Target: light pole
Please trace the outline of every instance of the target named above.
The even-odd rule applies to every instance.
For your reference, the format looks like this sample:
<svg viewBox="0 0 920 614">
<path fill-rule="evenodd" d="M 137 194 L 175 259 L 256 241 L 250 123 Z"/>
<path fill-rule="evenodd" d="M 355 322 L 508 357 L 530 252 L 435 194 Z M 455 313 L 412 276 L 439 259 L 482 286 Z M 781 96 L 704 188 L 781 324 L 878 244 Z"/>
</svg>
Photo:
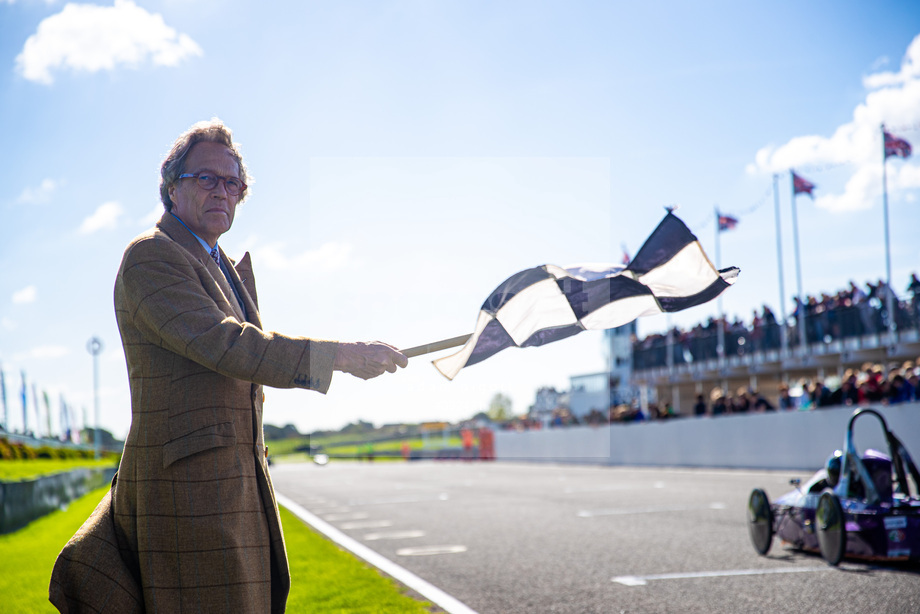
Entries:
<svg viewBox="0 0 920 614">
<path fill-rule="evenodd" d="M 100 456 L 100 443 L 99 389 L 98 356 L 102 351 L 103 345 L 102 340 L 97 337 L 92 337 L 87 344 L 87 348 L 89 352 L 93 357 L 94 402 L 95 416 L 94 445 L 94 456 L 97 460 Z"/>
</svg>

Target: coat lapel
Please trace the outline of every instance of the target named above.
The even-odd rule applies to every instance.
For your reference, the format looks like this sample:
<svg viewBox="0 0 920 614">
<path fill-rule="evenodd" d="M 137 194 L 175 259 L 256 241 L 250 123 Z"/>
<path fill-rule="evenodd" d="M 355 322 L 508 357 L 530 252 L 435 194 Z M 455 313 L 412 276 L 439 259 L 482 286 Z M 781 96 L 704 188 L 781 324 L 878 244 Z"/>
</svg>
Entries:
<svg viewBox="0 0 920 614">
<path fill-rule="evenodd" d="M 221 258 L 232 265 L 228 267 L 231 277 L 240 295 L 244 302 L 249 322 L 261 328 L 261 323 L 258 309 L 254 278 L 252 270 L 250 254 L 246 252 L 241 260 L 236 264 L 229 258 L 224 255 L 223 250 L 221 250 Z"/>
<path fill-rule="evenodd" d="M 234 293 L 221 269 L 205 250 L 192 233 L 169 212 L 165 212 L 157 224 L 158 227 L 184 248 L 205 267 L 219 288 L 225 301 L 230 307 L 229 315 L 236 317 L 240 322 L 247 321 L 238 304 Z M 227 269 L 233 271 L 232 261 Z M 222 250 L 221 257 L 226 258 Z"/>
</svg>

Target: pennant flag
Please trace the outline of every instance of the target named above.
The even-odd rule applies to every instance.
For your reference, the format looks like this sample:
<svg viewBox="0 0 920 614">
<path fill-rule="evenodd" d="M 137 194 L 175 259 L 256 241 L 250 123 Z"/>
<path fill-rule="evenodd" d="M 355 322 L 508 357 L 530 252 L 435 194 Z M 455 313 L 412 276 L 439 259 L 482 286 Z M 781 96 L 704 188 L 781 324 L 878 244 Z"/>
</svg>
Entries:
<svg viewBox="0 0 920 614">
<path fill-rule="evenodd" d="M 621 262 L 623 266 L 628 266 L 631 260 L 625 244 L 622 244 L 622 253 L 623 251 Z"/>
<path fill-rule="evenodd" d="M 33 380 L 32 386 L 33 406 L 36 418 L 36 426 L 34 432 L 34 436 L 37 438 L 41 436 L 41 409 L 40 409 L 38 393 L 36 384 Z"/>
<path fill-rule="evenodd" d="M 46 434 L 47 438 L 52 436 L 52 428 L 51 407 L 50 398 L 46 390 L 44 388 L 42 391 L 43 399 L 45 407 L 46 427 L 47 427 Z"/>
<path fill-rule="evenodd" d="M 738 222 L 737 218 L 727 215 L 723 215 L 719 214 L 718 225 L 719 231 L 726 231 L 734 229 Z"/>
<path fill-rule="evenodd" d="M 892 156 L 907 158 L 911 155 L 912 151 L 911 145 L 906 140 L 896 137 L 884 130 L 884 153 L 885 159 Z"/>
<path fill-rule="evenodd" d="M 805 193 L 814 198 L 812 191 L 816 186 L 809 181 L 798 175 L 793 171 L 791 171 L 793 183 L 793 194 L 797 195 L 801 193 Z"/>
<path fill-rule="evenodd" d="M 436 368 L 449 379 L 453 379 L 462 368 L 478 363 L 506 348 L 539 346 L 575 335 L 585 330 L 599 330 L 623 326 L 640 316 L 679 311 L 709 301 L 733 284 L 740 270 L 734 266 L 718 272 L 706 256 L 696 238 L 679 218 L 669 212 L 644 244 L 628 266 L 604 264 L 561 267 L 549 264 L 525 270 L 513 275 L 496 288 L 483 304 L 473 333 L 460 352 L 432 361 Z"/>
<path fill-rule="evenodd" d="M 21 397 L 23 417 L 23 433 L 27 433 L 28 429 L 27 404 L 27 392 L 26 375 L 24 371 L 25 370 L 21 370 L 22 387 L 21 388 Z"/>
<path fill-rule="evenodd" d="M 3 417 L 2 429 L 9 431 L 6 385 L 4 374 L 2 369 L 2 365 L 0 365 L 0 401 L 2 401 Z"/>
<path fill-rule="evenodd" d="M 59 406 L 60 408 L 59 415 L 60 425 L 60 437 L 61 441 L 71 441 L 70 422 L 70 418 L 68 408 L 63 394 L 61 394 Z"/>
</svg>

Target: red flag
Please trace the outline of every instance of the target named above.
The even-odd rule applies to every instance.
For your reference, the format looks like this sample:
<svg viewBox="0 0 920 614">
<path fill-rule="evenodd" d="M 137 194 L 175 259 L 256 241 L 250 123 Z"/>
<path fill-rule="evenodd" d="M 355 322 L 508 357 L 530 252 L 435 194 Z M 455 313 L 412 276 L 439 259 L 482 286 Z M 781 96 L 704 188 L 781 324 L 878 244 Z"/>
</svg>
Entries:
<svg viewBox="0 0 920 614">
<path fill-rule="evenodd" d="M 622 262 L 623 266 L 627 266 L 631 263 L 631 259 L 627 250 L 625 244 L 621 247 L 623 252 L 621 263 Z"/>
<path fill-rule="evenodd" d="M 886 159 L 892 156 L 896 156 L 907 159 L 911 154 L 912 150 L 911 146 L 906 140 L 896 137 L 884 130 L 884 155 Z"/>
<path fill-rule="evenodd" d="M 801 193 L 805 193 L 814 198 L 812 191 L 816 186 L 809 181 L 798 175 L 793 171 L 791 171 L 793 183 L 793 191 L 795 196 Z"/>
<path fill-rule="evenodd" d="M 718 225 L 719 231 L 725 231 L 734 229 L 738 222 L 737 218 L 727 215 L 723 215 L 719 214 Z"/>
</svg>

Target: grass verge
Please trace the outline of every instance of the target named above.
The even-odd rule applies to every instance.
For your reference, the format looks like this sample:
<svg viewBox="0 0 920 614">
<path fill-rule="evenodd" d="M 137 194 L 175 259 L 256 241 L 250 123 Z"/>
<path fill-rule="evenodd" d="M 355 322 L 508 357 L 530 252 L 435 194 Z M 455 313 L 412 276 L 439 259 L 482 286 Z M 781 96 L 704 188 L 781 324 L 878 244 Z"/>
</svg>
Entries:
<svg viewBox="0 0 920 614">
<path fill-rule="evenodd" d="M 429 603 L 418 601 L 404 594 L 399 584 L 339 547 L 304 524 L 286 509 L 282 508 L 281 514 L 292 577 L 292 588 L 287 607 L 289 612 L 306 613 L 341 614 L 413 613 L 426 614 L 431 611 Z"/>
<path fill-rule="evenodd" d="M 29 613 L 58 612 L 48 601 L 48 590 L 51 571 L 58 553 L 91 513 L 106 491 L 107 487 L 95 490 L 72 502 L 66 510 L 54 512 L 34 521 L 22 529 L 11 534 L 0 536 L 0 592 L 3 604 L 0 608 L 6 612 Z"/>
<path fill-rule="evenodd" d="M 265 441 L 273 457 L 277 458 L 292 455 L 302 454 L 296 451 L 297 447 L 308 445 L 319 446 L 328 454 L 339 454 L 356 455 L 360 449 L 362 454 L 368 443 L 358 444 L 339 445 L 340 441 L 353 441 L 357 437 L 337 436 L 325 438 L 314 438 L 308 437 Z M 370 443 L 374 451 L 400 451 L 404 441 L 409 444 L 410 449 L 422 449 L 426 447 L 425 440 L 420 437 L 416 436 Z M 446 441 L 438 435 L 430 437 L 428 447 L 437 448 L 462 446 L 462 439 L 458 436 L 451 436 Z"/>
<path fill-rule="evenodd" d="M 6 460 L 0 461 L 0 481 L 16 481 L 32 479 L 40 476 L 73 470 L 80 468 L 111 467 L 116 466 L 117 461 L 111 458 L 95 460 L 91 459 L 56 459 Z"/>
<path fill-rule="evenodd" d="M 292 587 L 287 610 L 294 613 L 353 614 L 372 613 L 429 614 L 435 607 L 406 595 L 398 584 L 314 531 L 283 508 L 281 512 L 292 576 Z M 67 509 L 47 515 L 12 534 L 0 536 L 0 611 L 25 614 L 57 612 L 47 598 L 51 569 L 60 550 L 88 517 L 108 489 L 102 487 L 71 503 Z"/>
</svg>

